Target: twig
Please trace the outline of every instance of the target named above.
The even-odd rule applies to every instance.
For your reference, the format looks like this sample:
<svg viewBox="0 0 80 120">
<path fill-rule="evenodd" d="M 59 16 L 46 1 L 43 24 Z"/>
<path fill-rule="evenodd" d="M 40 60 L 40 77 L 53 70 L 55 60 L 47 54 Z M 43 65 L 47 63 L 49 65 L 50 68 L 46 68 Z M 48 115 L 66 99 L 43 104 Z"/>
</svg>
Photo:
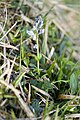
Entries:
<svg viewBox="0 0 80 120">
<path fill-rule="evenodd" d="M 71 114 L 69 115 L 65 115 L 65 118 L 80 118 L 80 114 Z"/>
<path fill-rule="evenodd" d="M 35 86 L 32 85 L 32 86 L 35 90 L 48 97 L 52 99 L 52 98 L 48 93 L 43 90 L 40 89 Z"/>
<path fill-rule="evenodd" d="M 21 12 L 21 17 L 23 20 L 32 24 L 34 23 L 34 21 L 27 17 L 22 13 Z"/>
<path fill-rule="evenodd" d="M 5 38 L 7 34 L 16 26 L 17 22 L 15 22 L 15 24 L 4 34 L 2 38 L 0 38 L 0 41 L 3 40 L 4 36 Z"/>
<path fill-rule="evenodd" d="M 0 42 L 0 46 L 3 47 L 9 48 L 17 50 L 19 49 L 11 45 L 6 43 Z"/>
<path fill-rule="evenodd" d="M 7 80 L 5 80 L 9 83 L 10 78 L 11 74 L 13 68 L 15 63 L 16 57 L 15 57 L 12 64 L 10 70 L 9 68 L 9 72 L 7 76 Z"/>
<path fill-rule="evenodd" d="M 29 82 L 29 87 L 28 98 L 28 103 L 30 103 L 31 93 L 31 87 Z"/>
<path fill-rule="evenodd" d="M 9 60 L 7 60 L 7 64 L 4 64 L 8 66 L 7 67 L 6 69 L 0 77 L 1 80 L 7 73 L 8 75 L 9 69 Z"/>
<path fill-rule="evenodd" d="M 75 99 L 73 98 L 77 99 L 80 99 L 80 96 L 70 95 L 60 94 L 58 97 L 58 99 L 63 99 L 61 100 L 68 99 Z"/>
<path fill-rule="evenodd" d="M 36 120 L 36 118 L 34 114 L 32 112 L 28 106 L 28 104 L 24 102 L 20 95 L 20 91 L 17 90 L 17 88 L 16 90 L 12 84 L 8 84 L 8 83 L 0 79 L 0 83 L 4 85 L 13 91 L 16 96 L 21 104 L 21 105 L 29 118 L 31 119 L 29 120 L 32 120 L 33 117 L 33 120 Z"/>
</svg>

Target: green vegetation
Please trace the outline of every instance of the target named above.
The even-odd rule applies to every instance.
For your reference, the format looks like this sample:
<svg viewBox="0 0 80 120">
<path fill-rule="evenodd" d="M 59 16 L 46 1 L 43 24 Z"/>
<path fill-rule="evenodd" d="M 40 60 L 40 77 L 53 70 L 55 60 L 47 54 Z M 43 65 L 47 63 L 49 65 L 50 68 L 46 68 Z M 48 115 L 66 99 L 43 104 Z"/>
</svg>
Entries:
<svg viewBox="0 0 80 120">
<path fill-rule="evenodd" d="M 15 120 L 19 118 L 25 119 L 36 120 L 67 120 L 80 119 L 80 20 L 80 12 L 79 1 L 71 0 L 53 0 L 40 0 L 42 1 L 36 0 L 0 0 L 0 120 Z"/>
</svg>

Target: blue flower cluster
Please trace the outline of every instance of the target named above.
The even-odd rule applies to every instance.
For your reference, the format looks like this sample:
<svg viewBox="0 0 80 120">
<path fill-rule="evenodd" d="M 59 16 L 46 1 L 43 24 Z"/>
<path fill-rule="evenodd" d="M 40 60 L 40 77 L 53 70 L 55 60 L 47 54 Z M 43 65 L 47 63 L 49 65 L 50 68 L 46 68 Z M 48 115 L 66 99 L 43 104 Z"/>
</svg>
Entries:
<svg viewBox="0 0 80 120">
<path fill-rule="evenodd" d="M 41 16 L 37 16 L 35 19 L 35 22 L 33 26 L 32 30 L 27 30 L 27 34 L 32 37 L 33 40 L 36 40 L 36 34 L 38 34 L 39 35 L 44 33 L 44 29 L 42 29 L 43 25 L 43 21 Z"/>
</svg>

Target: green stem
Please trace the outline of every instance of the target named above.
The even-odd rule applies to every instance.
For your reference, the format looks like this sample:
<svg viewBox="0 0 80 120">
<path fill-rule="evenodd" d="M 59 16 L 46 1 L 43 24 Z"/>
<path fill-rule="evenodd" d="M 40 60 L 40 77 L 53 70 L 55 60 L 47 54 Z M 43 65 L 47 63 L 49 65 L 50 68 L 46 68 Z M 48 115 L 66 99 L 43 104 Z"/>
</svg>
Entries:
<svg viewBox="0 0 80 120">
<path fill-rule="evenodd" d="M 20 74 L 21 72 L 21 65 L 22 53 L 22 33 L 21 35 L 20 46 L 20 66 L 19 64 Z"/>
<path fill-rule="evenodd" d="M 39 51 L 39 47 L 38 38 L 38 34 L 36 34 L 36 38 L 37 46 L 37 66 L 38 74 L 40 74 L 39 65 L 39 58 L 40 60 L 39 56 L 40 58 Z"/>
</svg>

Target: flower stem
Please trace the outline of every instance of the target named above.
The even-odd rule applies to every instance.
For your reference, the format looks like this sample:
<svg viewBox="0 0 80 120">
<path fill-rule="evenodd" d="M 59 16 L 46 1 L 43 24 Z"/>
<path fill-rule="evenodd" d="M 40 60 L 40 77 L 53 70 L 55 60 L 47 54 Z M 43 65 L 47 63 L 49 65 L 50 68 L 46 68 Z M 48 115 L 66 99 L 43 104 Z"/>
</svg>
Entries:
<svg viewBox="0 0 80 120">
<path fill-rule="evenodd" d="M 21 74 L 21 68 L 22 64 L 21 66 L 22 56 L 22 35 L 21 33 L 20 45 L 20 61 L 19 68 Z"/>
<path fill-rule="evenodd" d="M 40 60 L 39 56 L 40 58 L 39 51 L 39 47 L 38 38 L 38 34 L 36 34 L 36 38 L 37 46 L 37 66 L 38 74 L 40 74 L 39 65 L 39 58 Z"/>
</svg>

